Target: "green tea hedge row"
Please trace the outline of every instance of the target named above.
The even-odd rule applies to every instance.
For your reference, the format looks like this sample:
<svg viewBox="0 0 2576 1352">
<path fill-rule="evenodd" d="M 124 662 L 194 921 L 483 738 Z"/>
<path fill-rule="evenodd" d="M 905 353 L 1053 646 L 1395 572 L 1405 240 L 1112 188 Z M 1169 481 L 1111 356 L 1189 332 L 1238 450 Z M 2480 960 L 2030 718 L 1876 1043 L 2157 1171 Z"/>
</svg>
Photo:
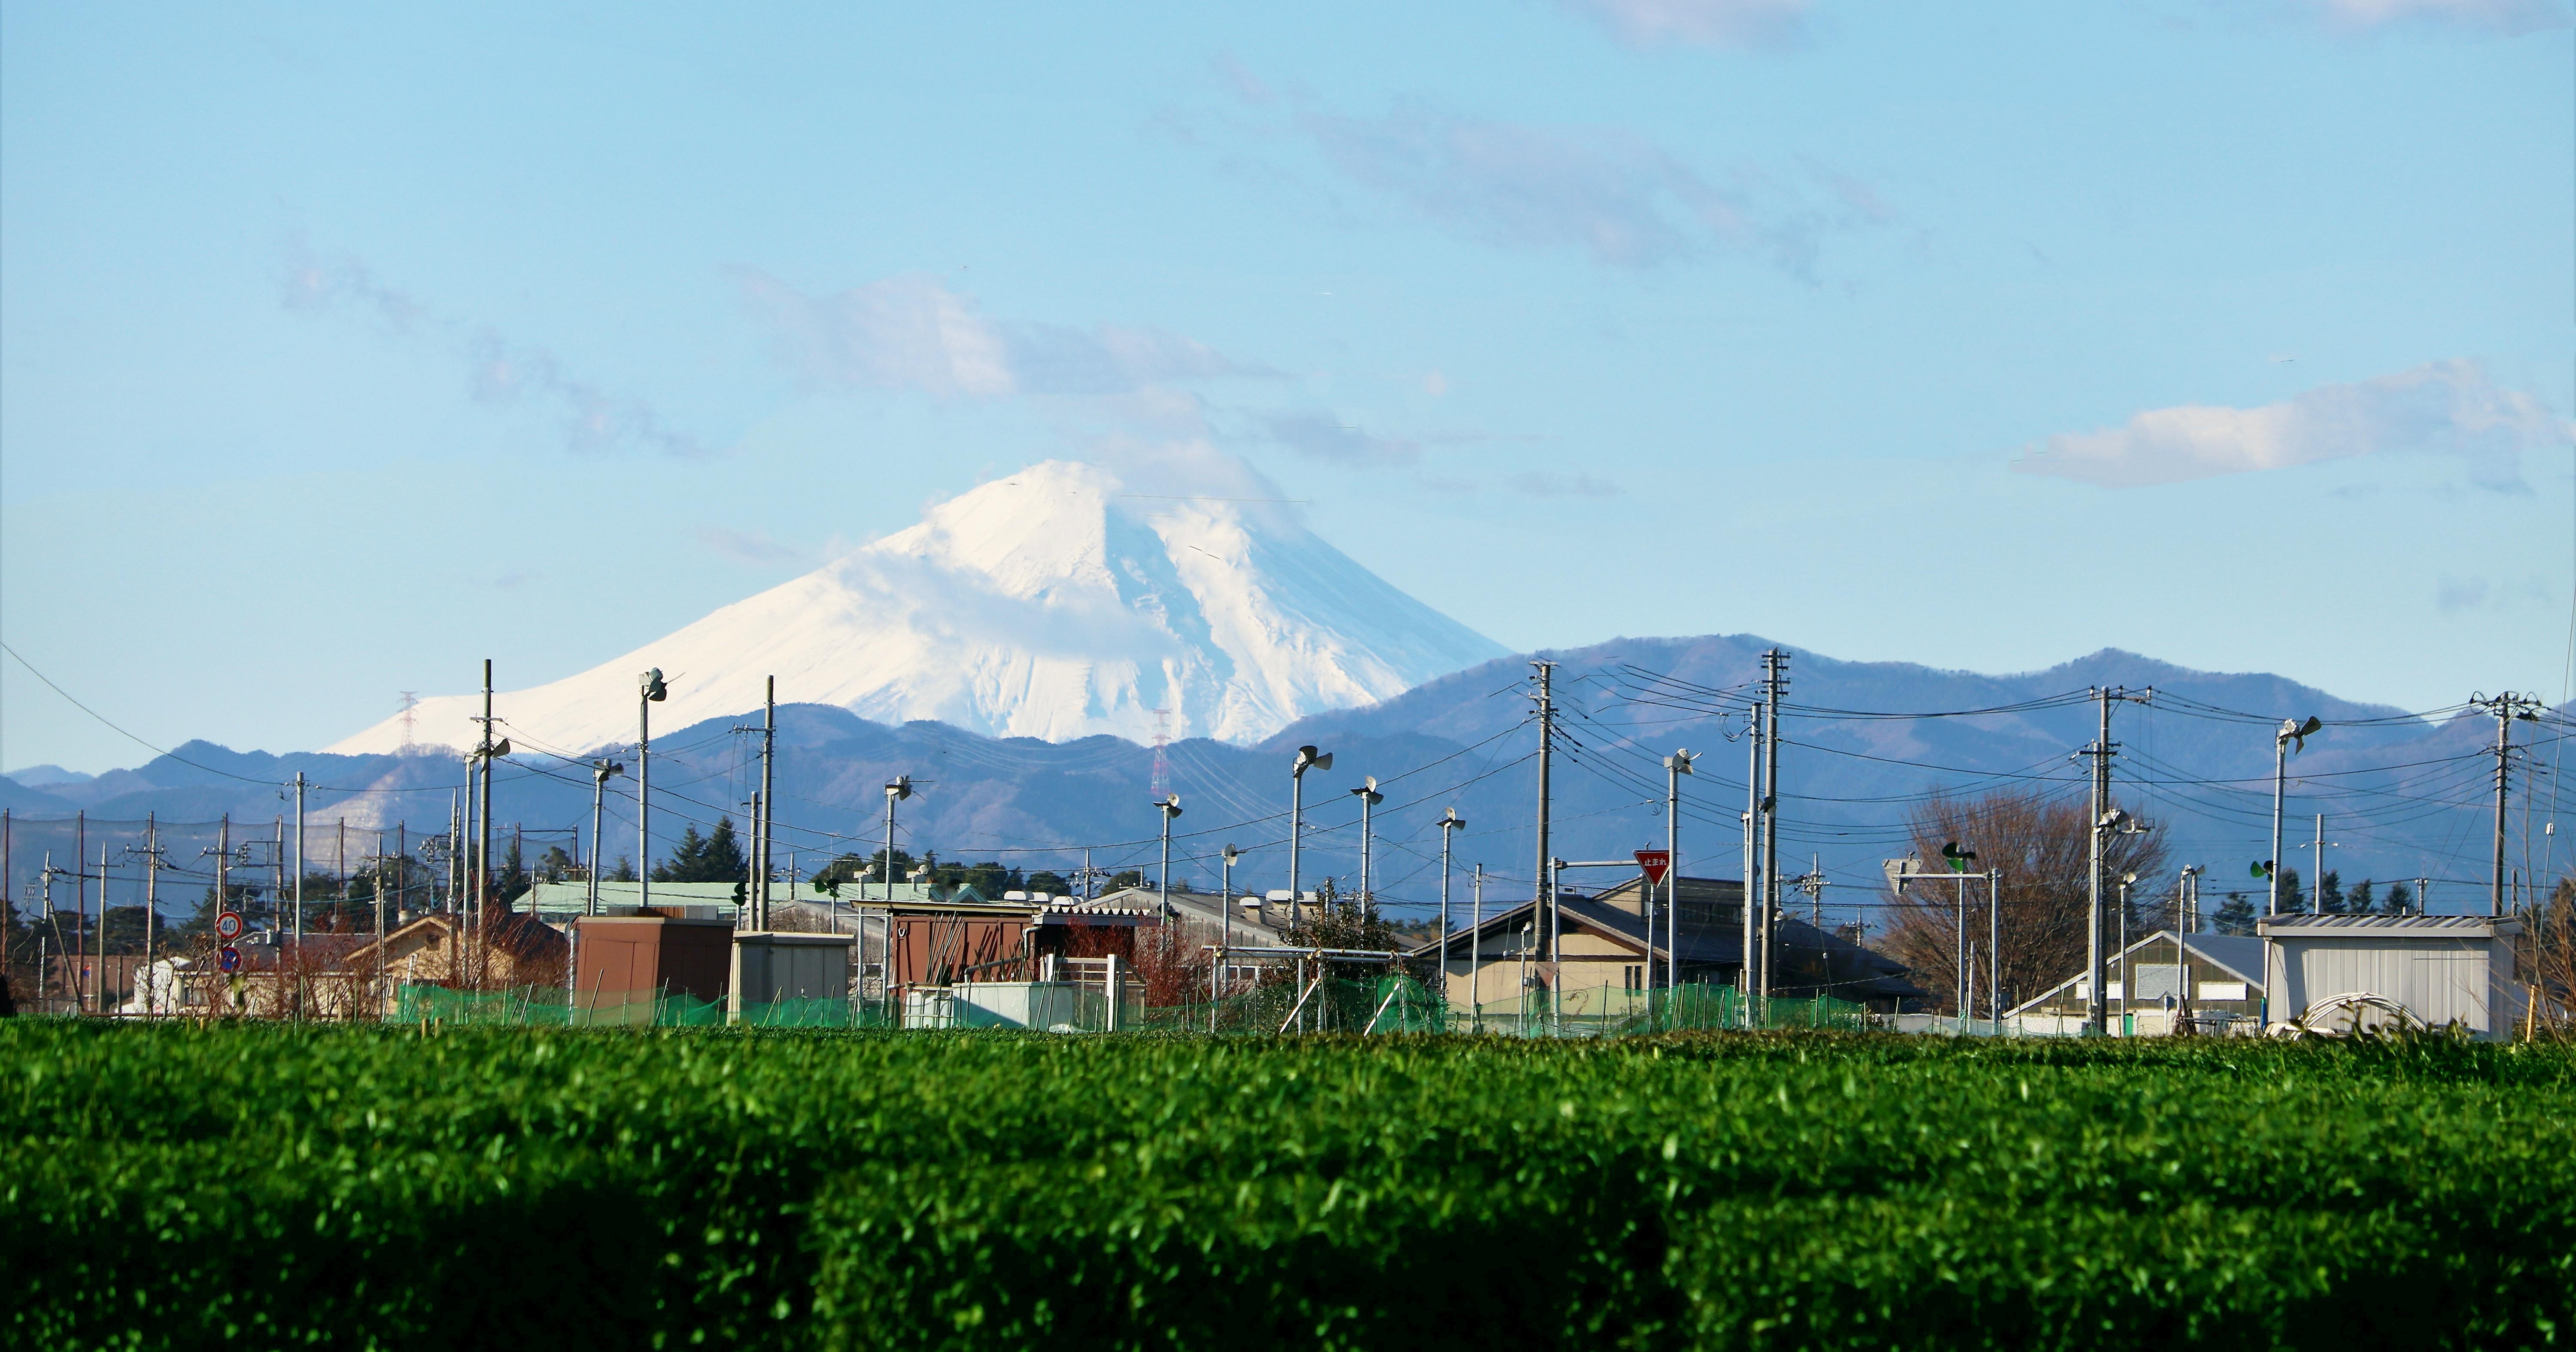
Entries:
<svg viewBox="0 0 2576 1352">
<path fill-rule="evenodd" d="M 1571 1045 L 1462 1039 L 1085 1039 L 990 1035 L 113 1027 L 0 1024 L 0 1269 L 10 1341 L 20 1346 L 423 1346 L 1384 1347 L 1423 1342 L 1597 1347 L 2569 1346 L 2576 1322 L 2576 1056 L 2564 1050 L 2446 1044 L 1962 1044 L 1881 1037 L 1698 1037 Z"/>
</svg>

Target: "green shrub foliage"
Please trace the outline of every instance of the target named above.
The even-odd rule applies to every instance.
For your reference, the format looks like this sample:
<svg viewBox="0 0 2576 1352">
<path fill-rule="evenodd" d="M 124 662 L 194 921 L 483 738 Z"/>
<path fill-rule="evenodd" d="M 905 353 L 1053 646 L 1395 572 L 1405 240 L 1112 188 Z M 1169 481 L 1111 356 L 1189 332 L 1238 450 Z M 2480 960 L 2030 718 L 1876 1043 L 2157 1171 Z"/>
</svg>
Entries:
<svg viewBox="0 0 2576 1352">
<path fill-rule="evenodd" d="M 1700 1035 L 1558 1043 L 1459 1038 L 1107 1038 L 832 1031 L 106 1027 L 18 1020 L 1 1026 L 1 1322 L 11 1346 L 1270 1348 L 2567 1347 L 2576 1334 L 2576 1056 L 2564 1049 L 2450 1043 L 1965 1043 L 1836 1034 Z"/>
</svg>

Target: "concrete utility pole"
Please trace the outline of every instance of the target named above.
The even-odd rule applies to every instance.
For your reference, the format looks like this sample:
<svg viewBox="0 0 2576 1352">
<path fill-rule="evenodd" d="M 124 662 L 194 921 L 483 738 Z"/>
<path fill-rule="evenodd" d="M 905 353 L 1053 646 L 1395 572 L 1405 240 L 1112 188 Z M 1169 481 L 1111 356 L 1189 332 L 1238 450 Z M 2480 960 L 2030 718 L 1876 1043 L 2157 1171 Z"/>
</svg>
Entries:
<svg viewBox="0 0 2576 1352">
<path fill-rule="evenodd" d="M 1748 999 L 1754 989 L 1759 893 L 1757 881 L 1758 847 L 1758 824 L 1760 816 L 1761 706 L 1757 703 L 1747 709 L 1746 743 L 1748 748 L 1747 805 L 1743 815 L 1743 858 L 1740 889 L 1742 928 L 1737 995 Z"/>
<path fill-rule="evenodd" d="M 2324 813 L 2315 816 L 2315 829 L 2313 853 L 2313 876 L 2311 880 L 2311 914 L 2322 914 L 2324 872 L 2323 865 L 2323 850 L 2326 846 L 2323 836 Z"/>
<path fill-rule="evenodd" d="M 763 742 L 760 793 L 761 812 L 756 838 L 758 928 L 765 931 L 772 927 L 771 892 L 774 805 L 773 778 L 775 716 L 775 676 L 766 677 L 764 704 Z"/>
<path fill-rule="evenodd" d="M 2510 726 L 2515 719 L 2536 722 L 2543 705 L 2539 699 L 2507 690 L 2493 697 L 2474 695 L 2470 703 L 2492 715 L 2497 721 L 2497 741 L 2492 753 L 2496 757 L 2495 798 L 2490 895 L 2490 916 L 2505 915 L 2507 806 L 2511 759 Z"/>
<path fill-rule="evenodd" d="M 1553 734 L 1552 675 L 1553 661 L 1533 661 L 1539 687 L 1535 697 L 1539 724 L 1537 783 L 1536 844 L 1534 868 L 1534 919 L 1542 919 L 1537 912 L 1544 910 L 1545 933 L 1540 936 L 1550 961 L 1556 958 L 1557 921 L 1551 864 L 1551 761 Z"/>
<path fill-rule="evenodd" d="M 1471 880 L 1470 959 L 1468 971 L 1472 1013 L 1471 1018 L 1475 1031 L 1481 1032 L 1481 913 L 1482 867 L 1480 862 L 1474 868 Z"/>
<path fill-rule="evenodd" d="M 1450 954 L 1451 916 L 1450 904 L 1452 841 L 1453 833 L 1466 825 L 1465 820 L 1457 816 L 1454 806 L 1446 809 L 1439 823 L 1442 844 L 1440 906 L 1438 926 L 1441 940 L 1440 961 L 1444 984 Z"/>
<path fill-rule="evenodd" d="M 306 776 L 300 770 L 295 777 L 295 799 L 296 811 L 294 872 L 292 890 L 294 910 L 293 934 L 296 948 L 300 959 L 304 927 L 305 898 L 304 894 L 306 813 L 305 808 Z"/>
<path fill-rule="evenodd" d="M 1780 895 L 1777 844 L 1779 702 L 1786 689 L 1789 653 L 1776 648 L 1764 652 L 1764 786 L 1760 802 L 1762 835 L 1763 903 L 1759 929 L 1761 951 L 1759 995 L 1767 1004 L 1773 983 L 1775 920 Z"/>
<path fill-rule="evenodd" d="M 2107 1031 L 2107 1006 L 2105 938 L 2106 835 L 2131 825 L 2128 815 L 2111 807 L 2111 762 L 2119 746 L 2110 739 L 2111 706 L 2120 701 L 2147 703 L 2153 695 L 2152 686 L 2133 694 L 2124 687 L 2096 687 L 2091 692 L 2098 707 L 2098 739 L 2082 754 L 2092 758 L 2088 886 L 2087 967 L 2089 986 L 2085 1033 L 2089 1036 L 2104 1036 Z"/>
<path fill-rule="evenodd" d="M 1678 885 L 1681 874 L 1681 861 L 1678 851 L 1678 782 L 1681 775 L 1694 774 L 1693 763 L 1696 757 L 1686 749 L 1678 749 L 1663 759 L 1667 774 L 1666 824 L 1665 936 L 1667 955 L 1665 987 L 1670 992 L 1678 987 Z M 1652 926 L 1650 917 L 1647 929 L 1649 963 L 1646 985 L 1653 986 L 1651 963 Z"/>
<path fill-rule="evenodd" d="M 492 884 L 491 846 L 494 742 L 492 737 L 493 703 L 492 659 L 486 658 L 484 665 L 482 735 L 478 750 L 482 765 L 479 830 L 477 850 L 477 876 L 474 892 L 471 927 L 478 940 L 488 937 L 488 909 Z"/>
<path fill-rule="evenodd" d="M 157 837 L 157 813 L 147 812 L 145 859 L 145 930 L 144 959 L 147 969 L 151 965 L 157 922 L 157 872 L 160 861 L 160 850 Z"/>
</svg>

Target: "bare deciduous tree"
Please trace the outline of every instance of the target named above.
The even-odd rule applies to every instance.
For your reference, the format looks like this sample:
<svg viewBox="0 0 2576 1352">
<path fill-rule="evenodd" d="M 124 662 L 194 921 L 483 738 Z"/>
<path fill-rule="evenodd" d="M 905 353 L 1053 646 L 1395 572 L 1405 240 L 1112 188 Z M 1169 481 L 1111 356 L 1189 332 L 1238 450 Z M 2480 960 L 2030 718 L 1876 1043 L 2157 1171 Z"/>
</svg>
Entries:
<svg viewBox="0 0 2576 1352">
<path fill-rule="evenodd" d="M 1945 845 L 1954 842 L 1978 855 L 1970 868 L 2001 870 L 2001 975 L 2008 1006 L 2036 995 L 2075 974 L 2085 962 L 2090 854 L 2088 806 L 2081 796 L 2053 795 L 2042 789 L 2005 789 L 1967 800 L 1939 794 L 1915 807 L 1909 821 L 1915 857 L 1937 868 Z M 1914 884 L 1894 900 L 1882 949 L 1913 968 L 1913 980 L 1934 992 L 1939 1009 L 1955 1007 L 1960 887 L 1935 880 Z M 2111 881 L 2134 872 L 2133 906 L 2161 892 L 2166 849 L 2158 832 L 2146 832 L 2106 836 L 2106 875 Z M 1990 913 L 1982 882 L 1966 886 L 1967 939 L 1977 953 L 1978 974 L 1971 983 L 1981 1011 L 1988 980 Z M 2106 893 L 2106 924 L 2116 926 L 2116 892 Z M 2106 951 L 2116 939 L 2116 928 L 2105 940 Z"/>
</svg>

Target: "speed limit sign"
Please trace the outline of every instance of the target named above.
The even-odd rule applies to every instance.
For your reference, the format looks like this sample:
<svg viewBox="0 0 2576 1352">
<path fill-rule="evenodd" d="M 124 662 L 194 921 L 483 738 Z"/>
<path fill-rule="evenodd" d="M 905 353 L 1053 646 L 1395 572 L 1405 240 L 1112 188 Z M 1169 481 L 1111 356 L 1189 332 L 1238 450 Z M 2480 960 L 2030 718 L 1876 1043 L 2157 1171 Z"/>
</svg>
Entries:
<svg viewBox="0 0 2576 1352">
<path fill-rule="evenodd" d="M 243 918 L 239 912 L 225 911 L 218 915 L 215 925 L 215 931 L 218 938 L 228 941 L 238 938 L 243 932 L 244 926 Z"/>
</svg>

